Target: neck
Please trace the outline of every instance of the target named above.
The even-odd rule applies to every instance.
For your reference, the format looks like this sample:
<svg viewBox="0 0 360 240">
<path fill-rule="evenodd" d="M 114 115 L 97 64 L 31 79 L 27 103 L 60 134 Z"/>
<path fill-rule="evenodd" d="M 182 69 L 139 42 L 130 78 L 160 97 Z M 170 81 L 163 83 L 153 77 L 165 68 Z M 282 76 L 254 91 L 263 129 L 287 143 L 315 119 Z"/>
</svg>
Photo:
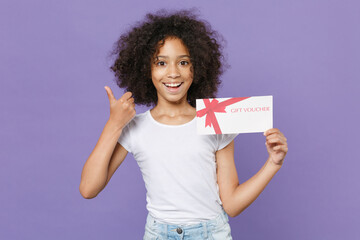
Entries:
<svg viewBox="0 0 360 240">
<path fill-rule="evenodd" d="M 186 97 L 176 102 L 170 102 L 160 98 L 158 98 L 158 101 L 156 105 L 152 110 L 152 112 L 156 112 L 157 115 L 166 115 L 170 117 L 175 117 L 181 115 L 187 115 L 195 110 L 188 102 L 187 102 Z"/>
</svg>

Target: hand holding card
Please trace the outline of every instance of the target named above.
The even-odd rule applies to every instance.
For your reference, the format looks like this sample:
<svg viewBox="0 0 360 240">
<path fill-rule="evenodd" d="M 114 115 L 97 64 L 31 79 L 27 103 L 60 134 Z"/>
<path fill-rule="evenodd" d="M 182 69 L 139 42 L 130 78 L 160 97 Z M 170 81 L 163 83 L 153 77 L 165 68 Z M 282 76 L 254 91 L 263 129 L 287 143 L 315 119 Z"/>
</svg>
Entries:
<svg viewBox="0 0 360 240">
<path fill-rule="evenodd" d="M 287 139 L 284 135 L 280 130 L 276 128 L 272 128 L 264 132 L 264 136 L 266 137 L 266 140 L 265 144 L 268 152 L 270 161 L 276 165 L 281 166 L 288 151 L 288 148 Z"/>
</svg>

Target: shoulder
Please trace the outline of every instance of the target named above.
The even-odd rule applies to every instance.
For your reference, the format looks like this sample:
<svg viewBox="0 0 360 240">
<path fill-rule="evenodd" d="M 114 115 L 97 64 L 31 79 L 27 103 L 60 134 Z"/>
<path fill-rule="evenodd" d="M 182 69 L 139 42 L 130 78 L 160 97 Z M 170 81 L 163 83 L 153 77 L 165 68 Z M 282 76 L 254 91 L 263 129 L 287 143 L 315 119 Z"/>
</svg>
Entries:
<svg viewBox="0 0 360 240">
<path fill-rule="evenodd" d="M 147 116 L 148 112 L 147 111 L 139 114 L 136 114 L 132 120 L 130 120 L 130 121 L 126 126 L 126 128 L 131 129 L 138 128 L 142 126 L 147 120 Z"/>
<path fill-rule="evenodd" d="M 220 150 L 224 148 L 234 140 L 239 134 L 217 134 L 216 136 L 217 146 L 217 150 Z"/>
<path fill-rule="evenodd" d="M 141 113 L 134 116 L 127 124 L 122 130 L 122 133 L 119 139 L 119 141 L 123 146 L 125 145 L 129 146 L 130 144 L 125 143 L 127 142 L 131 142 L 131 140 L 132 138 L 140 136 L 144 129 L 144 123 L 146 120 L 146 111 L 145 113 Z M 131 148 L 127 148 L 128 151 L 131 152 L 130 149 Z"/>
</svg>

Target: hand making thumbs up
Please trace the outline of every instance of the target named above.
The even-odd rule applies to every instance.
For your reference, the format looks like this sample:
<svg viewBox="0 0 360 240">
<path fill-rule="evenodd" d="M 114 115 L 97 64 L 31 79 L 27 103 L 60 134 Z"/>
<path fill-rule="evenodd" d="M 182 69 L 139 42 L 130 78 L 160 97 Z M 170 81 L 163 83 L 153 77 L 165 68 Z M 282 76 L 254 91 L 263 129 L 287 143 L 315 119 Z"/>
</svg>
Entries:
<svg viewBox="0 0 360 240">
<path fill-rule="evenodd" d="M 106 86 L 104 87 L 107 93 L 109 99 L 110 105 L 110 114 L 109 121 L 113 122 L 121 128 L 122 128 L 134 117 L 136 113 L 135 108 L 134 98 L 131 97 L 133 93 L 129 92 L 124 93 L 122 97 L 117 100 L 114 96 L 110 87 Z"/>
</svg>

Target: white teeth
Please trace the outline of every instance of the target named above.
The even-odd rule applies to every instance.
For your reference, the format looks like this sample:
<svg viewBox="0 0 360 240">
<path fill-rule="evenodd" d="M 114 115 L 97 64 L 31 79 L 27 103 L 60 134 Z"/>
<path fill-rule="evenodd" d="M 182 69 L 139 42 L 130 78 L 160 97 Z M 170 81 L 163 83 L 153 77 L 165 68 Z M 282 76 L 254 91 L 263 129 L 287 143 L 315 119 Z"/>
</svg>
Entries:
<svg viewBox="0 0 360 240">
<path fill-rule="evenodd" d="M 165 83 L 165 86 L 170 87 L 178 87 L 182 84 L 180 83 Z"/>
</svg>

